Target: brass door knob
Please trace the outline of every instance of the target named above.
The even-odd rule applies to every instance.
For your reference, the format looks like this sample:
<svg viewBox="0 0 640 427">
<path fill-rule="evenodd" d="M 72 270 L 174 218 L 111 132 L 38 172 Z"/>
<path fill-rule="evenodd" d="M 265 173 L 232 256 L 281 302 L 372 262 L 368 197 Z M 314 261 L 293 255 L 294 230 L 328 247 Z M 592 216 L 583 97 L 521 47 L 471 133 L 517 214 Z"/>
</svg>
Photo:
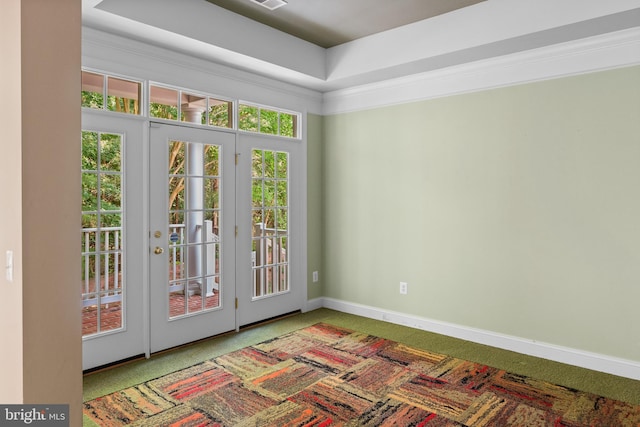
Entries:
<svg viewBox="0 0 640 427">
<path fill-rule="evenodd" d="M 157 254 L 162 254 L 164 251 L 165 250 L 161 247 L 157 246 L 156 248 L 155 246 L 154 253 Z"/>
</svg>

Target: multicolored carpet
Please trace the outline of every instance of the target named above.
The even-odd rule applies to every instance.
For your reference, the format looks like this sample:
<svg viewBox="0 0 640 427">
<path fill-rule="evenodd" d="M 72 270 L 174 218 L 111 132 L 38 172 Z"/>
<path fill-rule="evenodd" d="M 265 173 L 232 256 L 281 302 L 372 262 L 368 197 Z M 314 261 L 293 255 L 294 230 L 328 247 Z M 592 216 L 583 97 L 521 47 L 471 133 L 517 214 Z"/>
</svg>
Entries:
<svg viewBox="0 0 640 427">
<path fill-rule="evenodd" d="M 413 348 L 400 343 L 326 324 L 321 323 L 216 358 L 141 384 L 84 403 L 84 414 L 102 426 L 138 425 L 143 426 L 399 426 L 443 427 L 448 426 L 563 426 L 640 427 L 640 407 L 538 380 L 513 374 L 487 366 Z"/>
</svg>

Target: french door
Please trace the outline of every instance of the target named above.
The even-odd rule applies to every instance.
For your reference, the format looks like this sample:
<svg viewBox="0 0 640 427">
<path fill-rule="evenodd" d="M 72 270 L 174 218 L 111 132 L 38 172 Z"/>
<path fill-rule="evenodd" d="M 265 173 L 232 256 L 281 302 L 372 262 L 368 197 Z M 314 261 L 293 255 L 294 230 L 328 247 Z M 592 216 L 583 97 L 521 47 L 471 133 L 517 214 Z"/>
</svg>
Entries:
<svg viewBox="0 0 640 427">
<path fill-rule="evenodd" d="M 96 329 L 84 337 L 84 370 L 138 355 L 152 353 L 239 328 L 245 325 L 301 309 L 306 299 L 306 251 L 304 247 L 304 153 L 301 141 L 181 125 L 162 124 L 84 113 L 83 118 L 83 142 L 83 155 L 95 153 L 96 158 L 83 166 L 83 191 L 97 193 L 95 205 L 83 206 L 83 219 L 93 220 L 84 225 L 83 269 L 95 272 L 83 281 L 84 311 L 94 310 L 103 320 Z M 119 316 L 114 327 L 109 322 L 114 312 Z M 107 157 L 120 159 L 109 162 Z"/>
<path fill-rule="evenodd" d="M 306 250 L 303 246 L 303 235 L 306 227 L 304 210 L 306 181 L 304 175 L 305 154 L 301 141 L 243 133 L 238 136 L 238 159 L 237 174 L 240 178 L 237 186 L 238 208 L 236 213 L 238 226 L 237 249 L 237 265 L 238 325 L 242 326 L 301 309 L 306 299 Z"/>
<path fill-rule="evenodd" d="M 192 127 L 152 124 L 150 130 L 150 177 L 149 184 L 150 262 L 149 284 L 150 306 L 150 351 L 154 352 L 232 330 L 236 328 L 235 311 L 235 134 Z"/>
<path fill-rule="evenodd" d="M 145 122 L 134 118 L 115 118 L 89 111 L 82 111 L 82 147 L 80 155 L 81 160 L 82 198 L 81 269 L 80 291 L 82 298 L 83 368 L 89 369 L 133 356 L 146 353 L 143 308 L 144 261 L 145 239 L 143 183 L 144 136 Z"/>
</svg>

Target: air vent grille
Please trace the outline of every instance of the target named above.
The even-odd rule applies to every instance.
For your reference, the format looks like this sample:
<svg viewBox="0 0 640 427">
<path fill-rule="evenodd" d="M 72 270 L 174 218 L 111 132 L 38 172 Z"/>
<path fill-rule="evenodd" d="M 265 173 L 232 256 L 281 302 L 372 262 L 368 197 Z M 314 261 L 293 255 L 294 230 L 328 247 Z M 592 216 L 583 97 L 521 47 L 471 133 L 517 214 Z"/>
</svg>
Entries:
<svg viewBox="0 0 640 427">
<path fill-rule="evenodd" d="M 251 1 L 260 5 L 270 10 L 274 10 L 278 8 L 287 4 L 287 2 L 283 0 L 251 0 Z"/>
</svg>

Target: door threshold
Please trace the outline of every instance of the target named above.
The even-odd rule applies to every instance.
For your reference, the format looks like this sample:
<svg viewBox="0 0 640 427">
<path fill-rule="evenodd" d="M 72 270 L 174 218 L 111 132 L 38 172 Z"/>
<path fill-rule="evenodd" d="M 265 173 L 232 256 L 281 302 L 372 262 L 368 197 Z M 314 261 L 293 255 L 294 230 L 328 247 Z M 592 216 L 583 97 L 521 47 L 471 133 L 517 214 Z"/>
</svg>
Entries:
<svg viewBox="0 0 640 427">
<path fill-rule="evenodd" d="M 267 324 L 275 322 L 286 318 L 301 314 L 301 310 L 296 310 L 291 312 L 276 316 L 266 319 L 251 323 L 242 326 L 238 329 L 241 331 L 261 326 Z"/>
<path fill-rule="evenodd" d="M 83 376 L 86 376 L 100 372 L 123 366 L 134 362 L 140 360 L 145 359 L 145 354 L 140 354 L 138 355 L 132 356 L 128 358 L 109 363 L 85 370 L 83 370 Z"/>
</svg>

